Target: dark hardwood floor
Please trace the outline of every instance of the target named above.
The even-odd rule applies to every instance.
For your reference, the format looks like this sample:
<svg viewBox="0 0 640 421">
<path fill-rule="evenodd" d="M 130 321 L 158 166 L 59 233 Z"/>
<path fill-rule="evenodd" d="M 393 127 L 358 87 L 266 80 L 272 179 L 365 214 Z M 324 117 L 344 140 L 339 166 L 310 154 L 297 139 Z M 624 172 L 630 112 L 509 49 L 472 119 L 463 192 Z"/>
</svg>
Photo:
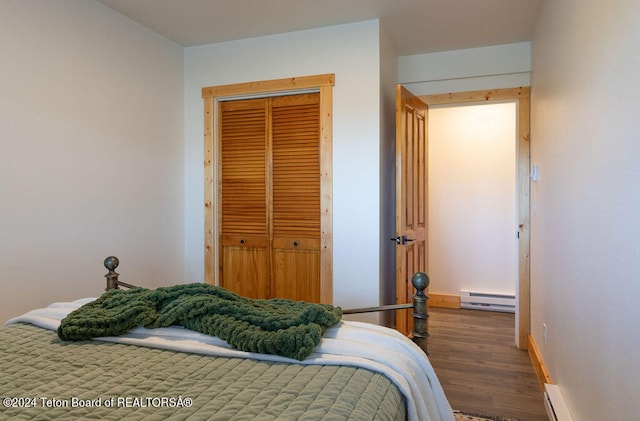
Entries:
<svg viewBox="0 0 640 421">
<path fill-rule="evenodd" d="M 518 350 L 515 344 L 515 314 L 473 310 L 440 308 L 430 307 L 429 312 L 429 357 L 453 409 L 493 416 L 513 417 L 523 421 L 548 421 L 544 407 L 542 391 L 527 351 Z"/>
</svg>

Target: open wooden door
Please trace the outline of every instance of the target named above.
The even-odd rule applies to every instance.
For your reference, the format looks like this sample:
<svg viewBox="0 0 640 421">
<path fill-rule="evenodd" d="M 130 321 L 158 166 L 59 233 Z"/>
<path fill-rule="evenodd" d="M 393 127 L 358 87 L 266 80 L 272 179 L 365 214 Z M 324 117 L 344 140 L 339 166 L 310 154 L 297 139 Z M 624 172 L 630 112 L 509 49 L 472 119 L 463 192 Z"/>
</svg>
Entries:
<svg viewBox="0 0 640 421">
<path fill-rule="evenodd" d="M 427 115 L 427 105 L 401 85 L 397 85 L 396 90 L 396 252 L 396 304 L 411 303 L 413 291 L 411 276 L 418 271 L 426 272 L 427 267 L 427 164 L 428 148 L 426 127 Z M 396 316 L 396 329 L 405 335 L 409 335 L 413 328 L 410 310 L 400 310 Z"/>
</svg>

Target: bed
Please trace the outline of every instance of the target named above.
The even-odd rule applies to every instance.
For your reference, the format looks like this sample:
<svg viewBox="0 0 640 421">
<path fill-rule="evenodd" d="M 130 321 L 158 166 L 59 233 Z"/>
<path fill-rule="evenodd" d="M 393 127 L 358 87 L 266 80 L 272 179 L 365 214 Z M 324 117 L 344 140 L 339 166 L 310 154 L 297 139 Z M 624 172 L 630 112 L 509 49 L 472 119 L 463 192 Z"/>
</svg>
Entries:
<svg viewBox="0 0 640 421">
<path fill-rule="evenodd" d="M 118 286 L 134 287 L 116 279 L 117 258 L 107 258 L 106 262 L 108 291 L 99 297 L 52 304 L 9 320 L 0 331 L 0 395 L 3 400 L 0 419 L 41 419 L 160 420 L 169 419 L 192 420 L 454 420 L 453 413 L 426 354 L 426 332 L 419 332 L 416 341 L 422 344 L 424 349 L 394 330 L 372 324 L 341 320 L 328 322 L 321 329 L 321 339 L 309 349 L 308 344 L 294 347 L 307 351 L 283 355 L 272 347 L 243 349 L 243 343 L 230 345 L 234 340 L 223 340 L 227 331 L 215 336 L 177 325 L 148 328 L 138 326 L 117 335 L 95 336 L 96 332 L 110 332 L 114 325 L 112 316 L 124 321 L 133 307 L 139 310 L 142 294 L 147 298 L 167 293 L 166 289 L 146 290 L 137 287 L 123 292 Z M 429 278 L 414 275 L 420 309 Z M 71 340 L 66 337 L 87 314 L 99 316 L 81 325 L 81 335 Z M 103 321 L 100 317 L 108 302 L 113 311 Z M 340 313 L 340 309 L 327 306 L 318 312 Z M 215 324 L 222 329 L 235 325 L 233 321 Z M 127 307 L 113 307 L 114 302 L 125 303 Z M 350 312 L 362 312 L 377 308 L 355 309 Z M 425 322 L 426 314 L 419 314 L 417 319 Z M 252 337 L 243 333 L 239 337 Z"/>
</svg>

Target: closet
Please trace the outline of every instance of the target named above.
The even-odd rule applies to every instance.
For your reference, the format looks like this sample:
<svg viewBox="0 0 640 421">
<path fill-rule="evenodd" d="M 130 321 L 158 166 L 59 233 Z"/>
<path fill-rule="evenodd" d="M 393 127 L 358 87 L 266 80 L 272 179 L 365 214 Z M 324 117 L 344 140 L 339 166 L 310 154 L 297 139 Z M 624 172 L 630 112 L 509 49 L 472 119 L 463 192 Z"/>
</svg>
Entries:
<svg viewBox="0 0 640 421">
<path fill-rule="evenodd" d="M 321 241 L 320 212 L 320 93 L 311 93 L 220 102 L 218 120 L 218 213 L 219 275 L 220 285 L 242 295 L 255 298 L 284 298 L 314 302 L 320 302 L 320 245 Z"/>
</svg>

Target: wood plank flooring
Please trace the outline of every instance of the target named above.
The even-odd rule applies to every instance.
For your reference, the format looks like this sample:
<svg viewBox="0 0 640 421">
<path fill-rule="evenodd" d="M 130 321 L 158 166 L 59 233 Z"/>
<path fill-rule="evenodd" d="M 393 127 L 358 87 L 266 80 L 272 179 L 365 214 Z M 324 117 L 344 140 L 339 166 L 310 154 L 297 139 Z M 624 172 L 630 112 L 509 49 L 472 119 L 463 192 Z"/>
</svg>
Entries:
<svg viewBox="0 0 640 421">
<path fill-rule="evenodd" d="M 513 417 L 523 421 L 548 421 L 543 402 L 543 393 L 528 354 L 515 346 L 515 314 L 473 310 L 429 307 L 429 357 L 453 409 L 493 416 Z"/>
</svg>

